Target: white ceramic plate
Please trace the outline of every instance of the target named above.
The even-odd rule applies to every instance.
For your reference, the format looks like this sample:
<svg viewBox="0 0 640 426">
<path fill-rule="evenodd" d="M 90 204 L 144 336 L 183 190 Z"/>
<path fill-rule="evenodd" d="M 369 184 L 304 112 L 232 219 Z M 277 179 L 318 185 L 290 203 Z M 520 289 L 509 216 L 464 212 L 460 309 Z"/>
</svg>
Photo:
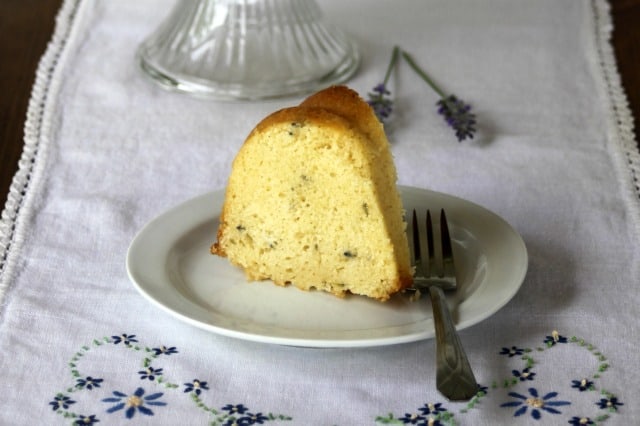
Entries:
<svg viewBox="0 0 640 426">
<path fill-rule="evenodd" d="M 209 254 L 209 247 L 214 242 L 225 191 L 217 191 L 197 197 L 177 206 L 148 223 L 135 238 L 129 248 L 127 259 L 128 274 L 139 292 L 154 304 L 182 321 L 222 335 L 260 342 L 308 347 L 357 347 L 396 344 L 434 337 L 434 325 L 428 296 L 411 303 L 406 296 L 398 295 L 383 303 L 360 296 L 349 296 L 343 299 L 321 292 L 305 292 L 293 287 L 278 287 L 269 282 L 247 282 L 243 273 L 225 259 Z M 526 274 L 528 259 L 526 248 L 520 236 L 502 218 L 475 204 L 449 195 L 416 188 L 400 187 L 405 209 L 431 210 L 438 213 L 441 207 L 447 211 L 458 271 L 459 289 L 449 299 L 457 329 L 463 329 L 484 320 L 502 307 L 516 294 Z"/>
</svg>

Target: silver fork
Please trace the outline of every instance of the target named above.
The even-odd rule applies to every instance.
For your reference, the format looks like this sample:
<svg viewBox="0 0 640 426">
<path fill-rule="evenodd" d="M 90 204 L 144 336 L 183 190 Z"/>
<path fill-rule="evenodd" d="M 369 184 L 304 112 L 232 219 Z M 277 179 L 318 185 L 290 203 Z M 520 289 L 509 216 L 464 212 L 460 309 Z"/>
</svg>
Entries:
<svg viewBox="0 0 640 426">
<path fill-rule="evenodd" d="M 429 209 L 426 215 L 426 232 L 421 232 L 416 211 L 413 211 L 412 230 L 409 234 L 412 263 L 415 267 L 414 282 L 413 289 L 422 290 L 428 288 L 432 305 L 436 336 L 437 358 L 436 382 L 437 388 L 444 396 L 453 401 L 470 400 L 478 391 L 478 385 L 475 378 L 451 317 L 443 290 L 455 290 L 457 287 L 451 239 L 444 209 L 442 209 L 440 216 L 440 236 L 441 252 L 440 264 L 436 259 L 433 227 Z"/>
</svg>

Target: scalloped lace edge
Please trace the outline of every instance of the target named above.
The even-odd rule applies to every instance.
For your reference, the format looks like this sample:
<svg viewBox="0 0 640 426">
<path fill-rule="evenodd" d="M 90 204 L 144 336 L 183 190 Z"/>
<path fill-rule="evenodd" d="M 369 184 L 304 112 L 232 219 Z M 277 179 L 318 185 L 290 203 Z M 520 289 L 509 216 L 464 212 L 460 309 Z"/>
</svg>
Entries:
<svg viewBox="0 0 640 426">
<path fill-rule="evenodd" d="M 54 32 L 38 65 L 28 105 L 24 130 L 24 142 L 23 151 L 18 163 L 18 169 L 11 182 L 7 199 L 0 217 L 0 309 L 4 306 L 3 301 L 16 270 L 27 227 L 31 219 L 36 201 L 40 192 L 42 177 L 46 165 L 47 151 L 54 123 L 53 112 L 61 82 L 60 76 L 65 62 L 63 57 L 69 50 L 69 43 L 74 33 L 74 22 L 81 4 L 81 0 L 65 0 L 57 14 Z"/>
<path fill-rule="evenodd" d="M 634 121 L 618 70 L 613 47 L 611 43 L 611 36 L 613 32 L 613 23 L 610 6 L 607 0 L 592 0 L 592 6 L 595 29 L 595 43 L 598 66 L 600 67 L 602 80 L 601 82 L 608 97 L 608 143 L 614 148 L 610 150 L 618 166 L 618 178 L 625 202 L 630 213 L 629 219 L 636 233 L 636 238 L 640 238 L 640 152 L 634 133 Z"/>
</svg>

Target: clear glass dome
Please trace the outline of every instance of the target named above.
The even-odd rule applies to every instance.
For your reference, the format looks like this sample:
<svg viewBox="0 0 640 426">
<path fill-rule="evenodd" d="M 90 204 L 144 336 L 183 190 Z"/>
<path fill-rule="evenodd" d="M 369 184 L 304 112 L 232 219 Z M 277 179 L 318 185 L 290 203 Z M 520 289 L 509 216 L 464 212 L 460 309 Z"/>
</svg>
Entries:
<svg viewBox="0 0 640 426">
<path fill-rule="evenodd" d="M 359 64 L 359 56 L 356 46 L 342 32 L 323 21 L 322 14 L 314 0 L 179 0 L 167 19 L 138 47 L 137 58 L 144 73 L 165 88 L 207 98 L 234 100 L 246 100 L 279 97 L 311 92 L 335 84 L 345 82 L 353 75 Z"/>
</svg>

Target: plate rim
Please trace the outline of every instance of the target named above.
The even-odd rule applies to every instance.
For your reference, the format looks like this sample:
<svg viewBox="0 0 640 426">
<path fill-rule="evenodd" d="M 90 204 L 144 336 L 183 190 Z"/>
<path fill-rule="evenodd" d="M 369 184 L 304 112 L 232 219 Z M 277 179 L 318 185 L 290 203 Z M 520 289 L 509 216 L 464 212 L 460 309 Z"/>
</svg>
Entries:
<svg viewBox="0 0 640 426">
<path fill-rule="evenodd" d="M 191 216 L 192 221 L 185 221 L 188 225 L 185 233 L 197 226 L 193 223 L 193 216 L 202 219 L 217 221 L 221 213 L 216 213 L 215 200 L 221 208 L 225 193 L 225 189 L 217 189 L 185 200 L 162 212 L 149 221 L 136 233 L 127 250 L 126 259 L 126 269 L 128 277 L 136 289 L 145 299 L 171 316 L 190 325 L 219 335 L 255 342 L 290 346 L 317 348 L 360 347 L 371 347 L 400 344 L 423 340 L 433 337 L 433 331 L 429 330 L 422 332 L 394 336 L 353 339 L 329 338 L 328 339 L 278 336 L 272 336 L 259 333 L 243 331 L 201 321 L 183 313 L 157 299 L 141 281 L 134 271 L 135 267 L 133 260 L 137 249 L 145 238 L 149 238 L 149 231 L 174 215 L 181 212 Z M 514 238 L 512 242 L 518 243 L 521 269 L 510 289 L 512 290 L 505 294 L 500 302 L 493 305 L 478 318 L 472 318 L 456 323 L 456 329 L 460 331 L 485 320 L 493 315 L 507 304 L 516 295 L 523 283 L 528 269 L 528 252 L 522 236 L 504 219 L 492 211 L 471 201 L 449 194 L 428 189 L 402 185 L 397 186 L 405 203 L 405 197 L 416 196 L 423 198 L 428 196 L 442 198 L 478 209 L 488 215 Z M 202 202 L 206 199 L 212 201 L 208 212 L 190 211 L 189 206 Z M 165 266 L 169 258 L 163 258 L 161 264 Z M 402 326 L 388 326 L 392 328 L 399 328 Z M 189 301 L 195 305 L 195 301 Z"/>
</svg>

